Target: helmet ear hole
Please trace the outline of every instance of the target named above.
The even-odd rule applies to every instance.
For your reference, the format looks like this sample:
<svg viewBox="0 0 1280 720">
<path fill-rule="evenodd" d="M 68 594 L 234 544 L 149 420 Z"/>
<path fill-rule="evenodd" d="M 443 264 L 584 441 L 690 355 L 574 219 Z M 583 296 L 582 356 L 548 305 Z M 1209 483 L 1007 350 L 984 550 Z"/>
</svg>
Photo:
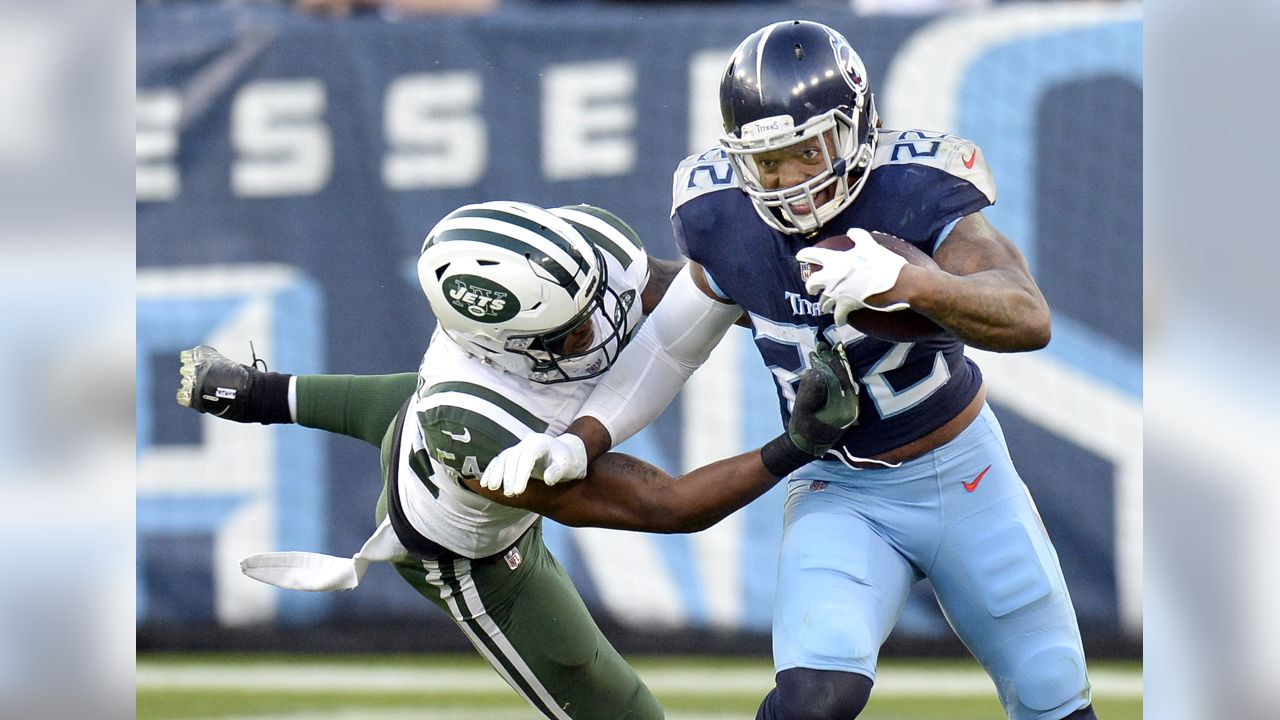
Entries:
<svg viewBox="0 0 1280 720">
<path fill-rule="evenodd" d="M 436 279 L 437 281 L 441 281 L 452 263 L 447 263 L 438 268 L 435 273 Z"/>
</svg>

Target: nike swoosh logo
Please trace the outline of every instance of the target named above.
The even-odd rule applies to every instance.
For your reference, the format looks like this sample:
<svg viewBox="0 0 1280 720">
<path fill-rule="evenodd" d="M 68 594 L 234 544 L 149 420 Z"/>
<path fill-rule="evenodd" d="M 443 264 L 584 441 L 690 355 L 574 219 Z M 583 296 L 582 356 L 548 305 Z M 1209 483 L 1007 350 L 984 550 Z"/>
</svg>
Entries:
<svg viewBox="0 0 1280 720">
<path fill-rule="evenodd" d="M 984 470 L 979 473 L 972 481 L 963 483 L 964 489 L 969 492 L 974 492 L 985 475 L 989 471 L 992 466 L 988 465 Z"/>
<path fill-rule="evenodd" d="M 453 440 L 460 443 L 469 443 L 471 439 L 469 428 L 464 428 L 463 432 L 459 434 L 452 433 L 446 430 L 442 432 L 449 437 Z"/>
<path fill-rule="evenodd" d="M 972 169 L 973 166 L 976 159 L 976 154 L 977 150 L 975 147 L 968 159 L 962 158 L 962 162 L 967 169 Z"/>
</svg>

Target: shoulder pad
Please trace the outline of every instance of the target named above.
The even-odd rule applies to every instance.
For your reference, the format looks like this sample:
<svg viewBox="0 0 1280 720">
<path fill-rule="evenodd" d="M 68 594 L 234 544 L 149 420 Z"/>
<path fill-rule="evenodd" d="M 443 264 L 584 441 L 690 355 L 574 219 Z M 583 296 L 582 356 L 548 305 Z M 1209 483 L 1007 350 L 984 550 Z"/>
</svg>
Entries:
<svg viewBox="0 0 1280 720">
<path fill-rule="evenodd" d="M 673 215 L 680 206 L 700 196 L 708 193 L 738 187 L 738 181 L 727 155 L 723 149 L 717 147 L 703 153 L 689 156 L 680 163 L 674 174 L 671 215 Z"/>
<path fill-rule="evenodd" d="M 951 175 L 969 182 L 987 197 L 989 202 L 994 203 L 996 198 L 995 183 L 980 148 L 972 141 L 949 134 L 916 130 L 880 130 L 872 168 L 908 164 L 921 165 L 942 170 Z"/>
<path fill-rule="evenodd" d="M 415 405 L 416 415 L 430 458 L 464 477 L 478 477 L 497 454 L 516 443 L 527 434 L 546 431 L 547 424 L 510 399 L 486 388 L 466 382 L 444 382 L 424 388 Z"/>
</svg>

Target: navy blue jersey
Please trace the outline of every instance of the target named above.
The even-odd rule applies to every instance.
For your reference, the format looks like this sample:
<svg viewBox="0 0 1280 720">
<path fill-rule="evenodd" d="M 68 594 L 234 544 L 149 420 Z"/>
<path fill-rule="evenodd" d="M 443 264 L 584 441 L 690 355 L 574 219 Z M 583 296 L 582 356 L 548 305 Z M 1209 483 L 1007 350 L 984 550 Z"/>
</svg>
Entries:
<svg viewBox="0 0 1280 720">
<path fill-rule="evenodd" d="M 994 184 L 979 149 L 970 141 L 939 133 L 881 130 L 870 177 L 854 203 L 810 238 L 780 233 L 764 223 L 741 188 L 724 153 L 718 149 L 687 158 L 675 172 L 672 217 L 675 235 L 682 252 L 703 267 L 717 288 L 749 314 L 758 351 L 777 381 L 783 422 L 788 421 L 798 379 L 819 337 L 844 344 L 853 369 L 863 387 L 859 423 L 847 431 L 836 448 L 852 458 L 866 458 L 891 450 L 924 436 L 952 419 L 973 399 L 981 384 L 980 370 L 963 355 L 963 344 L 953 336 L 919 343 L 895 343 L 870 337 L 848 326 L 836 326 L 832 315 L 818 312 L 817 298 L 806 293 L 795 253 L 823 237 L 841 234 L 854 227 L 888 233 L 906 240 L 931 256 L 944 232 L 953 221 L 991 205 L 995 198 Z"/>
</svg>

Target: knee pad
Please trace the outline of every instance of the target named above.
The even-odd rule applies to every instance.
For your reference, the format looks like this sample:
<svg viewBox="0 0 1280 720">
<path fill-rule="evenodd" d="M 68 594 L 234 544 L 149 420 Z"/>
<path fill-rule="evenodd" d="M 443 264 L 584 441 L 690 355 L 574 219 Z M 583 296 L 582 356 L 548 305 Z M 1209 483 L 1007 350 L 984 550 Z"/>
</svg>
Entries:
<svg viewBox="0 0 1280 720">
<path fill-rule="evenodd" d="M 844 604 L 835 602 L 815 608 L 815 613 L 821 613 L 822 622 L 802 626 L 797 630 L 795 639 L 803 655 L 798 661 L 854 669 L 859 669 L 865 666 L 874 667 L 879 644 L 865 621 Z"/>
<path fill-rule="evenodd" d="M 857 716 L 867 704 L 873 683 L 872 679 L 864 675 L 849 672 L 816 670 L 805 668 L 793 668 L 777 673 L 777 687 L 768 695 L 757 716 L 763 720 L 848 720 Z"/>
<path fill-rule="evenodd" d="M 1061 709 L 1071 712 L 1087 707 L 1090 701 L 1090 691 L 1086 675 L 1084 658 L 1076 647 L 1056 646 L 1041 650 L 1027 658 L 1016 670 L 1013 677 L 1013 687 L 1018 703 L 1033 711 L 1029 716 L 1038 717 L 1055 709 Z"/>
<path fill-rule="evenodd" d="M 850 611 L 848 598 L 855 588 L 863 588 L 868 576 L 868 559 L 865 552 L 856 550 L 834 553 L 810 547 L 796 557 L 795 565 L 802 575 L 799 581 L 814 600 L 805 605 L 806 615 L 821 618 L 821 622 L 799 623 L 792 626 L 791 633 L 802 655 L 797 659 L 802 664 L 813 664 L 848 668 L 851 661 L 865 662 L 868 657 L 872 665 L 881 640 L 872 630 L 860 613 Z M 845 530 L 843 536 L 830 535 L 830 537 L 849 537 L 842 544 L 850 548 L 865 548 L 868 532 L 860 524 Z"/>
</svg>

